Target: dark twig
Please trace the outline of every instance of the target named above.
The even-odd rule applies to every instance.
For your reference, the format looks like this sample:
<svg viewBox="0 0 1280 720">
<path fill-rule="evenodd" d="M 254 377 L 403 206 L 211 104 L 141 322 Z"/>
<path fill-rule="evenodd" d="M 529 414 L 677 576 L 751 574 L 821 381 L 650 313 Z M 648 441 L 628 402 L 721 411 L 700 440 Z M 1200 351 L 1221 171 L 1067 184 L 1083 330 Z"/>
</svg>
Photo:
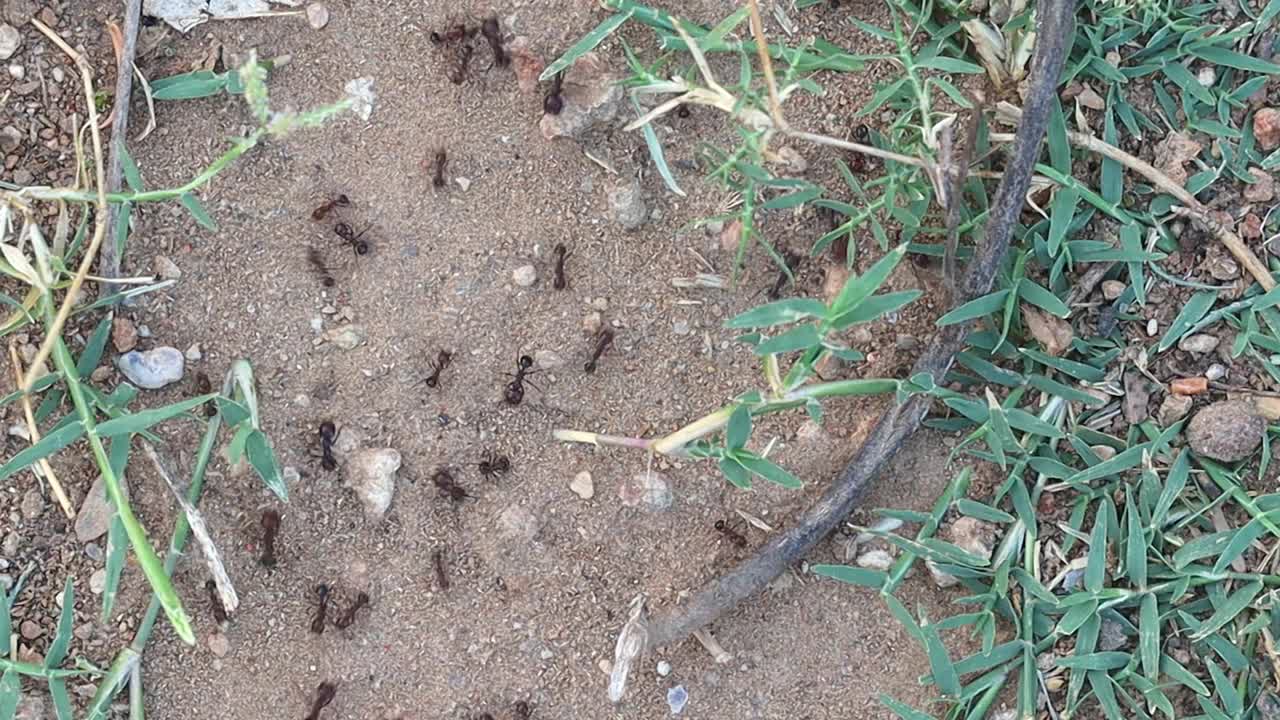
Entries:
<svg viewBox="0 0 1280 720">
<path fill-rule="evenodd" d="M 752 556 L 694 594 L 688 602 L 649 620 L 633 620 L 623 629 L 643 637 L 638 651 L 679 642 L 759 591 L 809 551 L 841 521 L 865 495 L 876 474 L 918 427 L 932 403 L 928 396 L 917 395 L 900 405 L 895 405 L 884 412 L 865 441 L 821 499 L 801 516 L 795 526 L 773 537 Z M 985 235 L 967 269 L 955 306 L 988 292 L 1010 242 L 1046 128 L 1049 110 L 1061 73 L 1072 32 L 1074 0 L 1048 0 L 1039 6 L 1039 26 L 1031 87 L 1017 135 L 988 220 Z M 967 323 L 941 327 L 909 374 L 926 373 L 940 380 L 952 364 L 954 354 L 962 348 L 969 328 Z M 612 700 L 621 699 L 621 682 L 615 695 L 611 686 Z"/>
<path fill-rule="evenodd" d="M 114 193 L 120 191 L 123 175 L 123 158 L 127 141 L 128 120 L 132 89 L 133 65 L 136 53 L 137 37 L 141 14 L 141 0 L 126 0 L 125 21 L 123 31 L 124 41 L 117 68 L 117 77 L 112 127 L 111 147 L 107 173 L 108 179 L 107 193 Z M 99 260 L 99 275 L 111 279 L 119 276 L 121 259 L 119 249 L 123 239 L 117 235 L 117 220 L 120 208 L 119 204 L 111 203 L 108 212 L 108 225 L 109 241 L 102 245 Z M 118 287 L 109 282 L 103 289 L 103 296 L 116 294 Z"/>
</svg>

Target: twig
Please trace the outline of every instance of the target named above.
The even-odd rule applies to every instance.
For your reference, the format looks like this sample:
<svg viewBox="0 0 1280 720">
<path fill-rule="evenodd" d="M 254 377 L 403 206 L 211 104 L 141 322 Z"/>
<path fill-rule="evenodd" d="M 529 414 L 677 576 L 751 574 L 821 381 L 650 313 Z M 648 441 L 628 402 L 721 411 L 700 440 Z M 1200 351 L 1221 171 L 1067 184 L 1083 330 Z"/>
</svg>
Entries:
<svg viewBox="0 0 1280 720">
<path fill-rule="evenodd" d="M 116 192 L 120 190 L 123 174 L 123 159 L 126 144 L 132 88 L 133 62 L 136 52 L 136 43 L 141 12 L 141 0 L 127 0 L 123 46 L 118 59 L 112 129 L 110 162 L 106 192 Z M 120 209 L 119 205 L 113 203 L 106 212 L 108 220 L 107 227 L 112 228 L 112 241 L 103 249 L 99 271 L 102 276 L 113 278 L 119 275 L 121 259 L 118 251 L 123 238 L 115 237 L 115 230 Z M 109 283 L 103 290 L 109 295 L 117 290 Z M 99 187 L 103 187 L 100 179 Z"/>
<path fill-rule="evenodd" d="M 51 490 L 68 519 L 74 519 L 76 514 L 73 506 L 66 494 L 46 456 L 38 461 L 41 469 L 45 476 L 49 481 Z M 30 395 L 23 393 L 22 398 L 22 404 L 31 444 L 34 445 L 40 441 L 41 437 L 34 415 Z M 9 346 L 10 357 L 16 382 L 21 383 L 22 379 L 22 367 L 15 347 L 12 342 Z"/>
<path fill-rule="evenodd" d="M 91 69 L 87 61 L 58 35 L 39 20 L 32 18 L 31 23 L 73 60 L 80 72 L 85 93 L 90 131 L 94 152 L 97 192 L 94 233 L 54 320 L 45 330 L 45 339 L 28 369 L 21 385 L 24 394 L 29 393 L 36 379 L 36 370 L 44 364 L 58 339 L 105 236 L 107 225 L 107 206 L 102 144 L 94 95 Z"/>
<path fill-rule="evenodd" d="M 1276 287 L 1276 283 L 1266 266 L 1236 234 L 1209 216 L 1207 208 L 1182 186 L 1148 163 L 1114 146 L 1088 134 L 1069 130 L 1066 135 L 1072 144 L 1115 161 L 1147 178 L 1162 191 L 1173 196 L 1186 207 L 1173 207 L 1171 211 L 1180 216 L 1192 218 L 1207 227 L 1267 292 Z M 1002 105 L 998 113 L 1010 115 L 1016 121 L 1021 115 L 1021 111 L 1012 106 Z M 1010 135 L 993 133 L 990 138 L 994 142 L 1010 139 Z"/>
<path fill-rule="evenodd" d="M 863 497 L 876 474 L 918 427 L 932 403 L 929 396 L 917 395 L 901 404 L 894 404 L 883 413 L 866 440 L 822 498 L 805 511 L 794 526 L 772 538 L 751 557 L 699 590 L 686 605 L 670 608 L 650 621 L 634 617 L 625 628 L 637 652 L 628 661 L 649 648 L 676 643 L 721 616 L 741 601 L 760 591 L 828 534 Z M 1022 123 L 1018 129 L 1009 164 L 992 206 L 984 238 L 967 268 L 960 296 L 952 300 L 955 305 L 987 293 L 1009 245 L 1047 126 L 1050 107 L 1072 35 L 1074 0 L 1047 0 L 1038 7 L 1039 24 L 1031 84 Z M 910 374 L 927 373 L 935 378 L 943 377 L 964 343 L 970 323 L 960 323 L 940 328 Z M 623 686 L 615 677 L 611 683 L 611 699 L 620 699 Z"/>
<path fill-rule="evenodd" d="M 787 132 L 788 126 L 783 116 L 770 56 L 763 32 L 763 26 L 757 0 L 748 0 L 750 15 L 750 26 L 765 77 L 769 96 L 770 111 L 775 127 L 782 132 Z"/>
</svg>

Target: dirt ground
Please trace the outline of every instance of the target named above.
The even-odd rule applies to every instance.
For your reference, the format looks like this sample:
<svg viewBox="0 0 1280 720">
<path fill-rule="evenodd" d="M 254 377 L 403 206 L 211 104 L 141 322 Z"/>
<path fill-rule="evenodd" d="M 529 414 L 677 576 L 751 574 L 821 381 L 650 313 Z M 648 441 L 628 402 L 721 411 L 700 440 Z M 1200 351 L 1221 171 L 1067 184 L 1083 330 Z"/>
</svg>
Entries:
<svg viewBox="0 0 1280 720">
<path fill-rule="evenodd" d="M 529 701 L 537 718 L 653 718 L 667 715 L 666 689 L 684 685 L 689 718 L 882 718 L 881 692 L 920 706 L 932 695 L 916 681 L 928 668 L 922 653 L 873 593 L 818 579 L 799 567 L 717 624 L 714 632 L 736 659 L 719 666 L 693 641 L 646 657 L 620 707 L 607 702 L 603 670 L 631 598 L 643 591 L 654 606 L 669 605 L 746 554 L 717 534 L 712 523 L 740 508 L 782 528 L 822 489 L 867 430 L 884 399 L 833 404 L 823 432 L 796 434 L 802 415 L 766 422 L 756 439 L 779 438 L 775 458 L 807 481 L 804 492 L 733 490 L 708 464 L 661 464 L 675 491 L 669 511 L 623 506 L 618 485 L 646 467 L 643 454 L 558 444 L 550 430 L 562 427 L 635 435 L 667 433 L 758 383 L 756 362 L 721 323 L 762 300 L 777 271 L 758 251 L 736 290 L 678 290 L 669 281 L 703 270 L 692 249 L 727 276 L 733 256 L 690 221 L 714 214 L 726 197 L 689 168 L 698 138 L 724 135 L 719 119 L 702 112 L 663 125 L 687 200 L 666 193 L 637 135 L 613 131 L 588 148 L 627 176 L 639 172 L 654 217 L 637 232 L 625 232 L 610 219 L 605 193 L 617 182 L 570 140 L 545 141 L 538 132 L 542 94 L 521 95 L 510 72 L 479 63 L 466 83 L 454 85 L 427 34 L 452 19 L 498 13 L 548 59 L 605 17 L 592 1 L 537 0 L 509 5 L 334 1 L 324 31 L 292 19 L 208 23 L 183 36 L 171 31 L 138 65 L 152 79 L 187 70 L 216 39 L 230 58 L 292 56 L 269 80 L 274 105 L 305 108 L 333 101 L 350 78 L 373 77 L 377 103 L 367 124 L 349 115 L 329 126 L 257 148 L 199 195 L 220 227 L 204 231 L 176 204 L 143 208 L 125 253 L 125 274 L 150 274 L 156 255 L 168 256 L 182 271 L 178 285 L 121 311 L 151 332 L 142 346 L 200 347 L 184 382 L 142 398 L 155 405 L 189 395 L 196 370 L 218 378 L 237 357 L 254 362 L 268 431 L 283 465 L 298 470 L 288 505 L 278 505 L 255 478 L 233 476 L 219 461 L 201 504 L 243 603 L 226 628 L 222 649 L 198 561 L 180 564 L 175 583 L 197 624 L 199 643 L 185 648 L 166 627 L 154 635 L 143 665 L 150 718 L 301 717 L 319 681 L 340 684 L 326 718 L 471 718 L 486 710 L 505 720 L 515 700 Z M 42 653 L 56 625 L 55 589 L 72 573 L 81 609 L 73 651 L 103 665 L 131 635 L 146 605 L 145 579 L 129 568 L 113 623 L 100 626 L 88 579 L 97 568 L 48 498 L 37 519 L 16 510 L 36 481 L 26 473 L 11 479 L 0 496 L 0 518 L 22 541 L 6 572 L 37 566 L 14 610 L 42 631 L 25 645 Z M 248 125 L 239 98 L 158 103 L 158 131 L 131 146 L 148 188 L 184 183 Z M 396 447 L 404 461 L 391 513 L 371 524 L 340 474 L 321 470 L 314 436 L 326 418 L 372 447 Z M 929 433 L 911 442 L 864 506 L 925 509 L 960 466 L 945 467 L 951 438 Z M 849 372 L 858 376 L 897 376 L 913 359 L 903 336 L 926 337 L 938 309 L 924 299 L 874 331 L 871 361 Z M 105 22 L 121 18 L 117 2 L 53 4 L 59 31 L 88 50 L 101 88 L 115 83 Z M 825 78 L 828 97 L 798 101 L 795 119 L 840 133 L 888 68 Z M 885 10 L 870 2 L 804 11 L 801 29 L 863 52 L 873 46 L 839 19 L 848 12 L 875 23 Z M 312 587 L 333 583 L 343 605 L 363 589 L 373 605 L 351 628 L 311 635 Z M 135 504 L 160 546 L 173 522 L 172 502 L 150 468 L 138 460 L 128 476 Z M 342 217 L 367 233 L 373 252 L 357 258 L 309 215 L 322 199 L 339 191 L 353 198 Z M 804 251 L 822 230 L 813 212 L 766 216 L 763 231 L 780 244 Z M 500 394 L 518 354 L 539 352 L 548 363 L 522 406 L 505 406 Z M 593 376 L 579 370 L 591 347 L 583 317 L 600 308 L 618 337 Z M 954 611 L 949 595 L 918 574 L 904 585 L 904 601 L 936 618 Z M 257 564 L 258 514 L 269 506 L 284 515 L 275 570 Z M 178 424 L 162 429 L 182 475 L 189 472 L 198 429 Z M 49 44 L 24 27 L 25 43 L 12 62 L 67 68 Z M 18 166 L 65 178 L 68 153 L 35 147 Z M 437 496 L 429 477 L 447 465 L 474 498 L 456 506 Z M 470 179 L 469 188 L 432 189 L 430 160 L 438 146 L 449 149 L 449 176 Z M 359 327 L 366 342 L 349 351 L 316 340 L 345 317 Z M 76 447 L 60 459 L 78 503 L 93 480 Z M 45 87 L 5 104 L 2 124 L 24 125 Z M 495 481 L 481 478 L 474 465 L 489 450 L 509 456 L 513 470 Z M 68 69 L 47 103 L 61 112 L 84 102 Z M 552 246 L 570 247 L 568 290 L 551 288 Z M 720 2 L 665 3 L 704 24 L 719 19 Z M 338 284 L 325 289 L 305 262 L 307 247 L 319 248 Z M 435 390 L 420 383 L 441 347 L 455 354 Z M 527 510 L 532 540 L 504 531 L 503 513 Z M 569 491 L 569 480 L 585 469 L 594 476 L 595 497 L 585 501 Z M 817 294 L 824 274 L 816 262 L 803 268 L 798 293 Z M 932 284 L 930 273 L 903 268 L 893 289 Z M 839 537 L 821 545 L 809 562 L 843 561 Z M 540 275 L 532 288 L 514 285 L 511 271 L 532 262 Z M 451 586 L 441 591 L 431 562 L 434 551 L 444 551 Z M 621 68 L 621 44 L 610 39 L 599 52 Z M 831 172 L 827 159 L 804 147 L 820 178 Z M 646 30 L 623 33 L 633 47 L 652 47 Z M 134 103 L 133 133 L 145 124 L 145 106 Z M 671 662 L 671 676 L 658 676 L 658 660 Z M 766 534 L 750 529 L 752 547 Z"/>
</svg>

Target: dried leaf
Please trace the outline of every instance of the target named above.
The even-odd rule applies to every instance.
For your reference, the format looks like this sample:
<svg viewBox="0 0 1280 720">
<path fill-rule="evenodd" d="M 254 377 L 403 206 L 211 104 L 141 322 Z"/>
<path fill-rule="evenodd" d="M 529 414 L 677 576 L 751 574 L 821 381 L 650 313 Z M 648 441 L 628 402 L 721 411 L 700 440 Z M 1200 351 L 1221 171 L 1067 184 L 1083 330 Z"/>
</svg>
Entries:
<svg viewBox="0 0 1280 720">
<path fill-rule="evenodd" d="M 1023 320 L 1034 337 L 1044 348 L 1046 353 L 1052 356 L 1059 356 L 1069 347 L 1074 336 L 1071 325 L 1063 319 L 1048 314 L 1026 305 L 1022 305 Z"/>
<path fill-rule="evenodd" d="M 1149 404 L 1150 396 L 1144 376 L 1136 371 L 1129 371 L 1124 374 L 1124 387 L 1125 393 L 1123 405 L 1124 418 L 1132 425 L 1136 425 L 1146 420 L 1149 415 Z"/>
</svg>

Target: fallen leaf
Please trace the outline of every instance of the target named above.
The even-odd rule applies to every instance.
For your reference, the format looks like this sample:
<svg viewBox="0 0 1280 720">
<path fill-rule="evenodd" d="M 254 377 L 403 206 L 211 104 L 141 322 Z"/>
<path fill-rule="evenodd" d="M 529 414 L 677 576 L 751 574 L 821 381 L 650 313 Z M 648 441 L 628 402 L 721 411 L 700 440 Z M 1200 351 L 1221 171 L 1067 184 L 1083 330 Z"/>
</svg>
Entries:
<svg viewBox="0 0 1280 720">
<path fill-rule="evenodd" d="M 1124 418 L 1132 425 L 1136 425 L 1146 420 L 1150 414 L 1148 410 L 1150 395 L 1146 385 L 1145 378 L 1140 372 L 1132 371 L 1124 373 L 1124 389 L 1125 393 L 1123 405 Z"/>
<path fill-rule="evenodd" d="M 1069 347 L 1074 336 L 1071 325 L 1064 320 L 1034 308 L 1023 305 L 1022 310 L 1024 320 L 1031 333 L 1041 344 L 1045 348 L 1045 352 L 1052 356 L 1059 356 Z"/>
</svg>

